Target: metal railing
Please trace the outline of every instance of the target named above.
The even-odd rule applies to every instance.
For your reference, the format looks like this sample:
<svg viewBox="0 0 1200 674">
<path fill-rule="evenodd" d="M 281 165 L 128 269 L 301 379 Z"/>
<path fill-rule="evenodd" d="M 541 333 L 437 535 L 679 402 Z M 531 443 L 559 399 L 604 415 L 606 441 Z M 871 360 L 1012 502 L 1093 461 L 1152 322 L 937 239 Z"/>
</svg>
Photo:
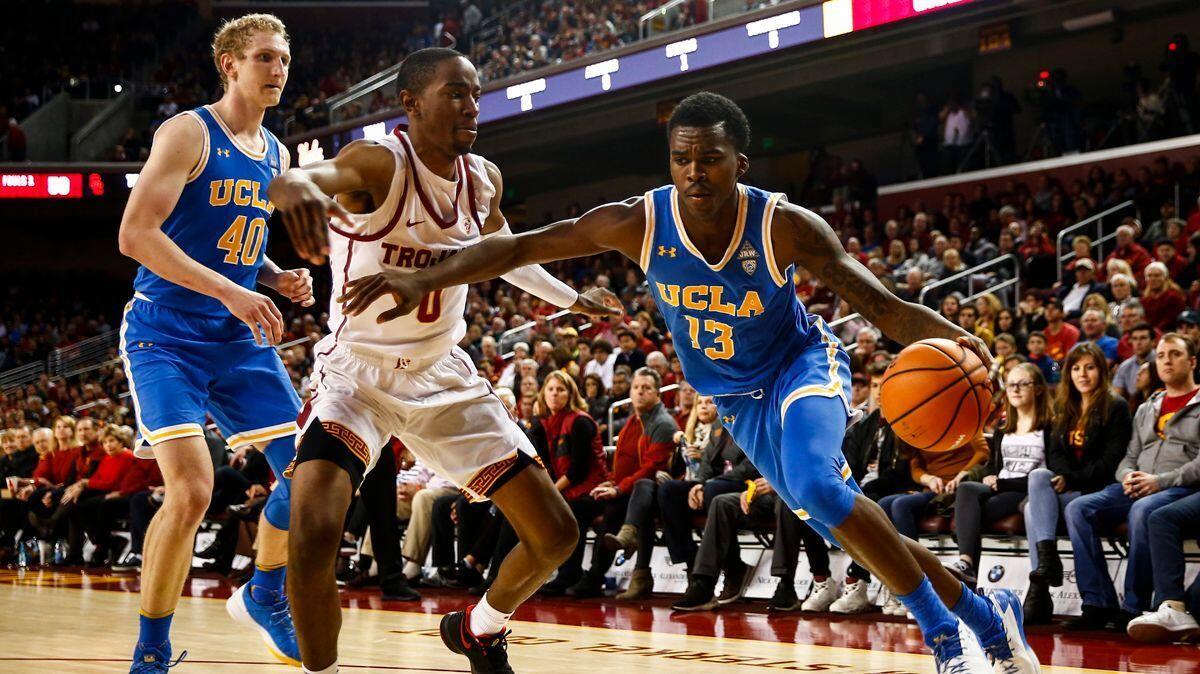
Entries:
<svg viewBox="0 0 1200 674">
<path fill-rule="evenodd" d="M 608 445 L 612 445 L 614 440 L 613 433 L 614 417 L 614 413 L 617 408 L 630 405 L 633 401 L 628 397 L 614 402 L 610 404 L 607 417 L 608 423 Z M 659 389 L 659 394 L 677 390 L 680 384 L 670 384 Z"/>
<path fill-rule="evenodd" d="M 918 303 L 924 305 L 927 294 L 932 290 L 955 282 L 963 278 L 967 278 L 968 288 L 967 296 L 959 302 L 964 303 L 1009 287 L 1017 287 L 1016 293 L 1019 297 L 1021 273 L 1021 266 L 1019 258 L 1013 254 L 1009 253 L 995 258 L 924 286 L 918 296 Z M 973 285 L 978 279 L 979 273 L 988 268 L 999 266 L 1005 262 L 1013 264 L 1013 277 L 999 283 L 990 284 L 983 290 L 979 292 L 972 292 Z"/>
<path fill-rule="evenodd" d="M 1116 237 L 1115 229 L 1107 235 L 1103 232 L 1104 219 L 1130 207 L 1136 208 L 1135 201 L 1128 200 L 1106 210 L 1089 217 L 1071 226 L 1065 228 L 1057 234 L 1055 245 L 1055 253 L 1057 257 L 1056 268 L 1057 281 L 1061 284 L 1063 277 L 1063 271 L 1065 263 L 1076 256 L 1072 246 L 1070 251 L 1064 254 L 1062 245 L 1067 236 L 1094 224 L 1096 228 L 1096 238 L 1092 242 L 1090 248 L 1097 249 L 1097 260 L 1103 260 L 1103 243 Z"/>
<path fill-rule="evenodd" d="M 14 368 L 8 370 L 0 374 L 0 389 L 6 392 L 12 389 L 37 381 L 46 371 L 46 364 L 43 360 Z"/>
<path fill-rule="evenodd" d="M 66 377 L 93 369 L 103 364 L 100 359 L 107 361 L 110 350 L 119 345 L 119 330 L 109 331 L 67 346 L 55 349 L 50 355 L 46 363 L 47 370 L 52 376 Z"/>
</svg>

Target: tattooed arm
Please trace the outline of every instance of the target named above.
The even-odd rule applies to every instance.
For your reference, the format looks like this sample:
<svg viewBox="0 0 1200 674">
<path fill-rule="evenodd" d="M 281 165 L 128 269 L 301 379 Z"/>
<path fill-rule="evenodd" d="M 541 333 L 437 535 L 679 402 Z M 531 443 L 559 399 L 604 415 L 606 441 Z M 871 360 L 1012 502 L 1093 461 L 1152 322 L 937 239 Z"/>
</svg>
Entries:
<svg viewBox="0 0 1200 674">
<path fill-rule="evenodd" d="M 784 269 L 792 263 L 804 266 L 865 318 L 884 332 L 889 338 L 906 345 L 922 339 L 939 337 L 954 340 L 978 353 L 986 365 L 990 365 L 990 357 L 985 343 L 927 307 L 901 300 L 885 288 L 868 269 L 848 255 L 832 230 L 820 216 L 800 207 L 782 201 L 774 212 L 772 239 L 778 269 Z"/>
</svg>

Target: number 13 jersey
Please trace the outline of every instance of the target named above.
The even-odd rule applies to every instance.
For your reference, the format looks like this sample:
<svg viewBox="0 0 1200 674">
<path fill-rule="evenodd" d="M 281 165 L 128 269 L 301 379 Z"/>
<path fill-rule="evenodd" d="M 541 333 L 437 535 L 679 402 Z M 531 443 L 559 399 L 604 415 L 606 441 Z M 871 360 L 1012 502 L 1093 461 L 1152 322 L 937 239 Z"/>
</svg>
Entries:
<svg viewBox="0 0 1200 674">
<path fill-rule="evenodd" d="M 433 266 L 480 240 L 482 224 L 486 221 L 495 191 L 481 157 L 469 154 L 455 160 L 455 179 L 448 181 L 436 175 L 420 162 L 406 133 L 398 126 L 394 133 L 375 141 L 392 152 L 396 165 L 388 195 L 373 213 L 352 216 L 353 228 L 338 219 L 330 222 L 330 261 L 333 282 L 329 323 L 332 332 L 319 352 L 337 343 L 353 350 L 396 359 L 423 359 L 449 352 L 466 334 L 464 317 L 468 286 L 459 284 L 424 296 L 415 312 L 381 324 L 376 320 L 380 313 L 396 307 L 390 295 L 379 298 L 360 315 L 346 317 L 336 299 L 343 294 L 347 282 L 387 270 L 410 273 Z"/>
<path fill-rule="evenodd" d="M 746 394 L 765 387 L 782 367 L 792 362 L 817 332 L 814 316 L 807 314 L 794 289 L 791 266 L 782 271 L 777 268 L 771 243 L 771 222 L 776 206 L 785 195 L 737 184 L 737 215 L 728 248 L 716 265 L 710 264 L 687 236 L 679 211 L 677 189 L 670 185 L 645 193 L 646 229 L 640 261 L 657 306 L 666 318 L 686 379 L 703 395 Z"/>
</svg>

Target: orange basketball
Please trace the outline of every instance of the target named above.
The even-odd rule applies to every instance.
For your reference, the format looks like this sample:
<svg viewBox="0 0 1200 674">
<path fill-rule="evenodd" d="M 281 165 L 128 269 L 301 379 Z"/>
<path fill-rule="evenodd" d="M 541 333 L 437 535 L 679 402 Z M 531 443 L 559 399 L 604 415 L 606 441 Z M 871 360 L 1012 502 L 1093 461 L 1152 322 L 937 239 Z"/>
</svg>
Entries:
<svg viewBox="0 0 1200 674">
<path fill-rule="evenodd" d="M 992 394 L 987 371 L 980 358 L 973 352 L 948 339 L 932 338 L 913 343 L 903 350 L 885 372 L 880 392 L 880 404 L 883 415 L 900 439 L 918 449 L 933 452 L 946 452 L 964 444 L 981 431 L 991 404 Z"/>
</svg>

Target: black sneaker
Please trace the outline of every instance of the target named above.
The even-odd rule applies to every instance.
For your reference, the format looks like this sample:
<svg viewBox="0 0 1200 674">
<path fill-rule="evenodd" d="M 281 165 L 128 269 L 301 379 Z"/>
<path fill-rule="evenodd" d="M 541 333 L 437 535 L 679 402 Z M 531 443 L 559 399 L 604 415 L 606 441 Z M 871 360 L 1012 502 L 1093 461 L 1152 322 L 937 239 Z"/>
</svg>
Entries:
<svg viewBox="0 0 1200 674">
<path fill-rule="evenodd" d="M 441 575 L 447 587 L 458 588 L 470 588 L 478 585 L 484 581 L 484 576 L 475 567 L 460 561 L 453 569 L 449 575 Z"/>
<path fill-rule="evenodd" d="M 961 558 L 952 563 L 945 565 L 945 568 L 957 579 L 965 584 L 973 590 L 977 587 L 977 574 L 973 565 Z"/>
<path fill-rule="evenodd" d="M 580 576 L 560 572 L 554 579 L 541 587 L 539 593 L 545 596 L 563 596 L 569 588 L 579 581 Z"/>
<path fill-rule="evenodd" d="M 692 581 L 682 599 L 672 605 L 672 609 L 682 611 L 709 611 L 714 609 L 719 605 L 714 596 L 713 581 L 705 577 L 694 576 Z"/>
<path fill-rule="evenodd" d="M 397 601 L 419 601 L 422 597 L 417 591 L 412 588 L 407 579 L 403 574 L 397 574 L 396 578 L 381 579 L 379 583 L 383 599 Z"/>
<path fill-rule="evenodd" d="M 142 558 L 141 554 L 131 552 L 126 554 L 117 562 L 112 565 L 113 572 L 122 572 L 137 571 L 141 569 L 142 563 Z"/>
<path fill-rule="evenodd" d="M 469 632 L 469 616 L 474 604 L 463 611 L 456 611 L 443 616 L 440 623 L 440 633 L 443 643 L 453 652 L 466 656 L 470 662 L 472 674 L 513 673 L 507 657 L 507 630 L 484 641 Z"/>
<path fill-rule="evenodd" d="M 751 567 L 744 563 L 739 563 L 739 565 L 725 571 L 725 582 L 721 593 L 717 599 L 718 604 L 725 605 L 738 601 L 744 594 L 751 571 Z"/>
<path fill-rule="evenodd" d="M 1075 631 L 1103 630 L 1113 620 L 1114 610 L 1087 605 L 1082 605 L 1081 615 L 1066 621 L 1063 626 L 1068 630 Z"/>
<path fill-rule="evenodd" d="M 774 594 L 770 600 L 767 607 L 770 612 L 789 612 L 798 610 L 802 603 L 797 594 L 793 583 L 789 582 L 780 582 Z"/>
<path fill-rule="evenodd" d="M 580 599 L 600 597 L 603 596 L 603 581 L 594 577 L 590 573 L 585 573 L 580 580 L 566 590 L 566 595 Z"/>
</svg>

